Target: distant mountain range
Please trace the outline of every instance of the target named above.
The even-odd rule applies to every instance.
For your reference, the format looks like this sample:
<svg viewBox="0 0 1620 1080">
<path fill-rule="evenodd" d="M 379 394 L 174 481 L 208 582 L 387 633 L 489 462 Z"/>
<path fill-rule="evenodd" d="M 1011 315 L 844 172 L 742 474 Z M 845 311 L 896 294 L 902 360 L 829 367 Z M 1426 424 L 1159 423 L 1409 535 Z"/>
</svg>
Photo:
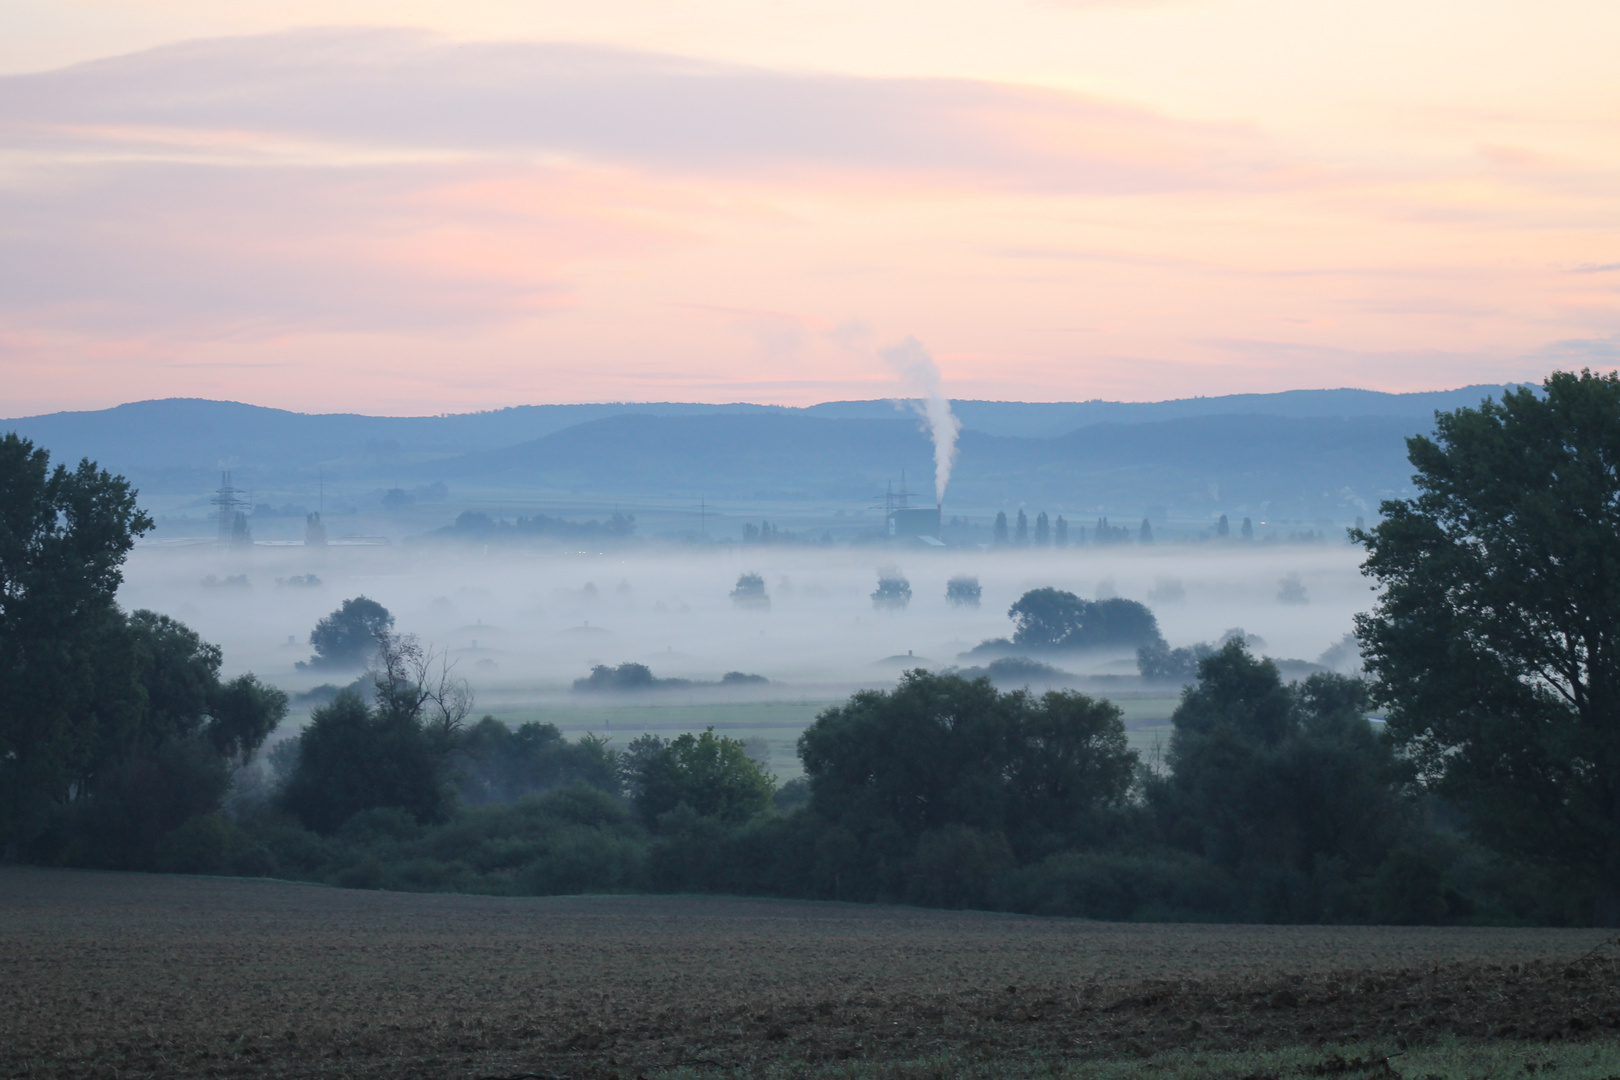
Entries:
<svg viewBox="0 0 1620 1080">
<path fill-rule="evenodd" d="M 173 399 L 0 421 L 0 431 L 16 430 L 64 461 L 87 457 L 128 476 L 147 494 L 205 494 L 229 467 L 237 484 L 265 492 L 303 492 L 319 475 L 349 492 L 444 481 L 453 493 L 587 497 L 678 496 L 843 503 L 868 501 L 905 470 L 913 490 L 932 492 L 932 448 L 915 415 L 892 401 L 831 402 L 806 408 L 678 403 L 528 406 L 481 413 L 406 418 L 296 413 L 228 402 Z M 946 511 L 970 512 L 1026 503 L 1134 519 L 1151 509 L 1194 518 L 1224 511 L 1338 521 L 1351 517 L 1409 484 L 1404 438 L 1430 429 L 1433 413 L 1501 394 L 1503 386 L 1473 386 L 1452 391 L 1397 395 L 1359 390 L 1298 391 L 1139 403 L 1104 402 L 1040 403 L 961 401 L 952 404 L 964 427 Z"/>
</svg>

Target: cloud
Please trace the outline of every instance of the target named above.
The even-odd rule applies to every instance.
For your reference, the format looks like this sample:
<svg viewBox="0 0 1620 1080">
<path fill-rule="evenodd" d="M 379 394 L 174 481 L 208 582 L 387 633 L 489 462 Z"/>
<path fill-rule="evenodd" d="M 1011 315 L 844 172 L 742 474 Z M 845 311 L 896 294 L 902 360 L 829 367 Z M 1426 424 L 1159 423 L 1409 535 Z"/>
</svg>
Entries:
<svg viewBox="0 0 1620 1080">
<path fill-rule="evenodd" d="M 1059 92 L 963 79 L 885 79 L 774 71 L 577 44 L 459 43 L 418 31 L 331 29 L 184 43 L 45 73 L 0 77 L 0 131 L 15 148 L 118 154 L 235 156 L 244 163 L 269 160 L 277 150 L 344 156 L 388 153 L 550 156 L 696 173 L 809 169 L 922 174 L 947 182 L 1042 190 L 1131 193 L 1251 184 L 1287 174 L 1256 134 L 1240 128 L 1182 122 L 1129 106 Z"/>
<path fill-rule="evenodd" d="M 570 267 L 583 256 L 648 249 L 669 238 L 604 213 L 598 201 L 612 184 L 584 185 L 579 177 L 541 168 L 495 170 L 476 164 L 345 168 L 238 168 L 160 163 L 118 163 L 79 177 L 66 170 L 61 183 L 0 190 L 0 311 L 23 312 L 84 331 L 157 330 L 185 337 L 259 337 L 302 331 L 442 333 L 539 314 L 570 302 Z"/>
</svg>

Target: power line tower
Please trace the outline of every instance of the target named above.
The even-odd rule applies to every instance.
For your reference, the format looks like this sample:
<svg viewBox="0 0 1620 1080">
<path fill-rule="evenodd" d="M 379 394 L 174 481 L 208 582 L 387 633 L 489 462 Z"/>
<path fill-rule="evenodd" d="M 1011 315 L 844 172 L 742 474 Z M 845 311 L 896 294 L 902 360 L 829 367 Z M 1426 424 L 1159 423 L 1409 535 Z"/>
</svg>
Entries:
<svg viewBox="0 0 1620 1080">
<path fill-rule="evenodd" d="M 240 512 L 245 513 L 251 504 L 246 492 L 231 485 L 231 472 L 223 470 L 220 487 L 209 501 L 217 508 L 218 534 L 218 542 L 222 545 L 229 545 L 232 541 L 236 515 Z"/>
<path fill-rule="evenodd" d="M 893 536 L 897 534 L 897 521 L 907 516 L 903 513 L 911 509 L 911 499 L 918 494 L 907 489 L 904 470 L 902 469 L 899 490 L 895 489 L 892 481 L 887 484 L 882 507 L 885 515 L 885 529 L 888 535 Z"/>
</svg>

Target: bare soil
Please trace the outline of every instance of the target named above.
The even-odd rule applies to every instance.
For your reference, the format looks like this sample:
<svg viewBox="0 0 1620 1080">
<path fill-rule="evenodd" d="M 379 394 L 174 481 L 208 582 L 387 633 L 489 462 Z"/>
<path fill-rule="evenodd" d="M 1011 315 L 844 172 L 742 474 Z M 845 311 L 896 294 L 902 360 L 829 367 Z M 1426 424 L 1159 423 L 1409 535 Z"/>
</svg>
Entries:
<svg viewBox="0 0 1620 1080">
<path fill-rule="evenodd" d="M 1132 925 L 855 905 L 700 897 L 501 898 L 352 891 L 286 883 L 0 867 L 0 1076 L 116 1076 L 635 1077 L 676 1068 L 750 1070 L 841 1061 L 908 1061 L 944 1053 L 1088 1059 L 1187 1049 L 1227 1050 L 1374 1040 L 1422 1043 L 1448 1034 L 1485 1040 L 1620 1039 L 1620 961 L 1598 930 Z"/>
</svg>

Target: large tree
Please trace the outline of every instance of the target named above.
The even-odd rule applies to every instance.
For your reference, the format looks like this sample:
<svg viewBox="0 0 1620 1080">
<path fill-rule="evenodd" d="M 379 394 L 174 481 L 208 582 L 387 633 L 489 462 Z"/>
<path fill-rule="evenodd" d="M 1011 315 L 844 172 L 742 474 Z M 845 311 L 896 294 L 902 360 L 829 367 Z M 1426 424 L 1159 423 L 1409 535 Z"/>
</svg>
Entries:
<svg viewBox="0 0 1620 1080">
<path fill-rule="evenodd" d="M 912 840 L 926 833 L 960 826 L 1002 835 L 1025 854 L 1043 854 L 1083 837 L 1093 816 L 1123 803 L 1138 757 L 1128 746 L 1118 707 L 1069 692 L 998 692 L 988 678 L 969 679 L 917 670 L 906 673 L 893 691 L 862 690 L 842 705 L 824 711 L 799 739 L 798 749 L 810 786 L 814 811 L 859 836 L 888 830 Z"/>
<path fill-rule="evenodd" d="M 151 527 L 151 519 L 138 509 L 129 484 L 84 460 L 74 469 L 50 466 L 48 453 L 13 433 L 0 437 L 0 687 L 0 827 L 8 848 L 40 831 L 52 805 L 64 799 L 83 771 L 85 750 L 95 742 L 99 720 L 127 715 L 138 707 L 130 677 L 123 680 L 123 692 L 108 688 L 114 668 L 133 675 L 133 658 L 122 640 L 122 619 L 115 602 L 123 561 L 137 536 Z"/>
<path fill-rule="evenodd" d="M 145 866 L 162 837 L 195 815 L 217 810 L 233 769 L 247 760 L 286 713 L 286 696 L 249 675 L 220 681 L 221 652 L 179 622 L 145 610 L 126 617 L 115 602 L 123 562 L 138 535 L 152 526 L 127 482 L 83 460 L 74 470 L 50 466 L 47 452 L 12 434 L 0 439 L 0 688 L 0 842 L 8 859 L 21 855 L 111 866 Z"/>
<path fill-rule="evenodd" d="M 320 620 L 309 636 L 309 641 L 315 652 L 309 667 L 363 667 L 378 654 L 378 635 L 387 634 L 394 624 L 394 617 L 383 605 L 362 595 L 344 600 L 339 608 Z"/>
<path fill-rule="evenodd" d="M 1378 526 L 1355 534 L 1370 553 L 1363 569 L 1383 587 L 1376 608 L 1357 623 L 1392 734 L 1433 786 L 1467 810 L 1479 837 L 1505 851 L 1586 875 L 1596 890 L 1595 921 L 1620 926 L 1620 378 L 1583 372 L 1552 374 L 1540 393 L 1526 387 L 1438 417 L 1434 436 L 1407 440 L 1418 495 L 1384 504 Z"/>
<path fill-rule="evenodd" d="M 1157 623 L 1152 611 L 1139 602 L 1122 598 L 1088 601 L 1067 591 L 1046 587 L 1027 591 L 1009 609 L 1008 614 L 1015 624 L 1013 644 L 1023 648 L 1044 649 L 1069 649 L 1123 647 L 1133 648 L 1163 643 Z"/>
<path fill-rule="evenodd" d="M 1169 839 L 1254 884 L 1250 915 L 1264 919 L 1310 920 L 1327 914 L 1311 888 L 1297 888 L 1331 864 L 1350 879 L 1366 878 L 1377 870 L 1400 834 L 1406 814 L 1400 791 L 1401 775 L 1389 744 L 1367 722 L 1367 686 L 1361 680 L 1320 672 L 1297 685 L 1285 685 L 1274 662 L 1252 656 L 1238 639 L 1197 661 L 1198 683 L 1185 689 L 1174 715 L 1167 759 L 1170 774 L 1149 784 L 1150 800 Z"/>
<path fill-rule="evenodd" d="M 749 757 L 742 741 L 715 735 L 712 728 L 700 734 L 685 733 L 667 743 L 655 736 L 645 736 L 630 743 L 627 765 L 634 771 L 629 778 L 630 795 L 638 812 L 649 825 L 655 825 L 660 816 L 685 803 L 696 813 L 732 824 L 744 822 L 769 810 L 775 789 L 775 778 Z"/>
</svg>

